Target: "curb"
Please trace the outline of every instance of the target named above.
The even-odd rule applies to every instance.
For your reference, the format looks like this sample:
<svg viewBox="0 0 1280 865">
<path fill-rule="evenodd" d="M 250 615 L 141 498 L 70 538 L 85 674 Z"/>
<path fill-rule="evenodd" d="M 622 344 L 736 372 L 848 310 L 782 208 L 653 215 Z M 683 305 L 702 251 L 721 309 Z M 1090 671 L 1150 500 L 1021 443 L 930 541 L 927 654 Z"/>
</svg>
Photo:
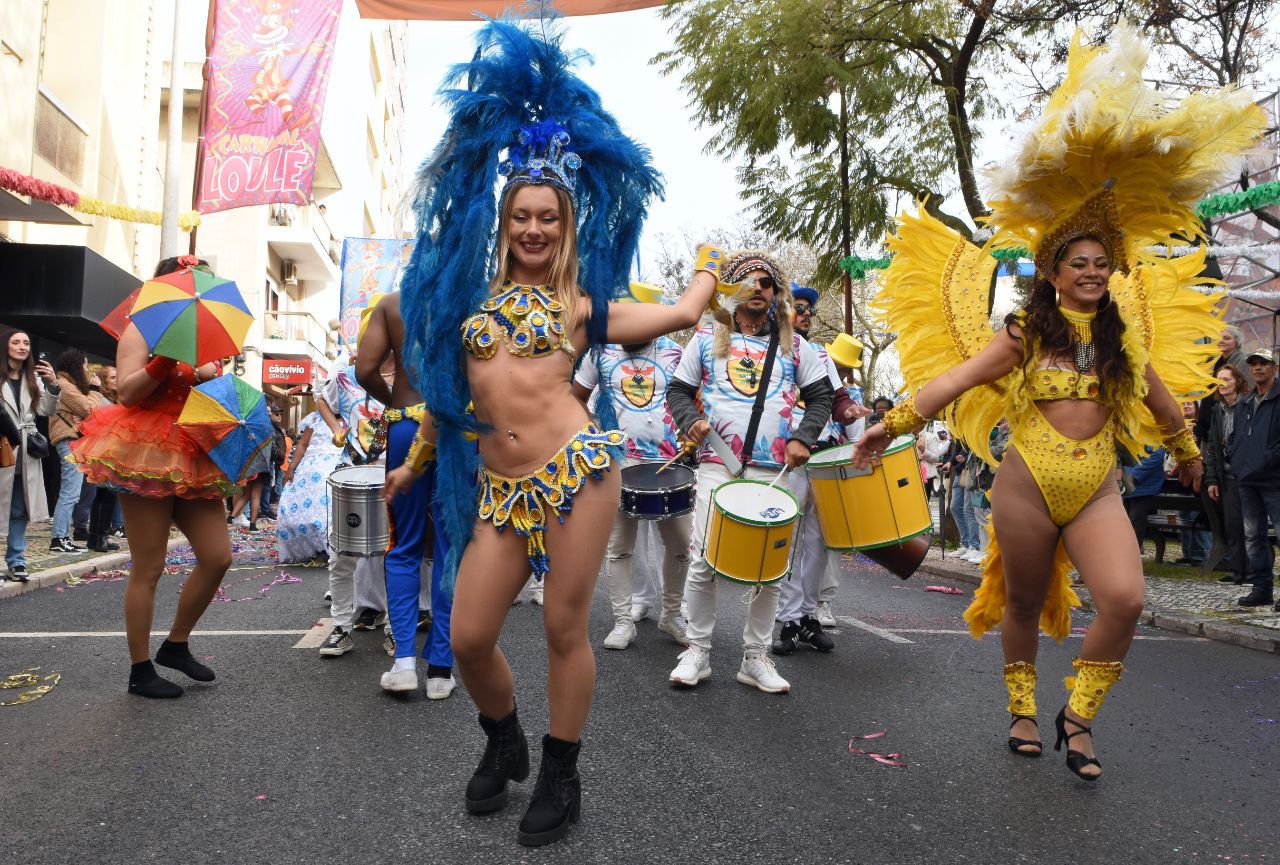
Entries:
<svg viewBox="0 0 1280 865">
<path fill-rule="evenodd" d="M 1221 618 L 1187 611 L 1167 611 L 1143 609 L 1139 622 L 1158 628 L 1227 643 L 1244 648 L 1280 655 L 1280 634 L 1270 629 L 1227 621 Z M 921 572 L 973 585 L 981 584 L 981 574 L 927 560 L 918 567 Z M 1082 598 L 1084 610 L 1096 612 L 1091 600 L 1087 596 Z"/>
<path fill-rule="evenodd" d="M 82 576 L 93 572 L 110 570 L 126 565 L 131 559 L 131 554 L 128 550 L 101 555 L 31 574 L 28 583 L 5 582 L 0 588 L 0 601 L 64 582 L 69 578 Z M 186 539 L 180 536 L 170 538 L 167 545 L 167 552 L 172 552 L 176 547 L 186 543 Z"/>
</svg>

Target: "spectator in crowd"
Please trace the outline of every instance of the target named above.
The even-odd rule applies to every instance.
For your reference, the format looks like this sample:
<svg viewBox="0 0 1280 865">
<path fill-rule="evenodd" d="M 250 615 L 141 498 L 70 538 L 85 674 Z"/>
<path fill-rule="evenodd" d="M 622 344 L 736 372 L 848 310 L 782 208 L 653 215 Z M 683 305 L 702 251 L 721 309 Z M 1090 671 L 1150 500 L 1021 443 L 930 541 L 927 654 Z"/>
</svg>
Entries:
<svg viewBox="0 0 1280 865">
<path fill-rule="evenodd" d="M 1166 453 L 1163 448 L 1151 452 L 1129 471 L 1132 489 L 1124 493 L 1123 497 L 1127 512 L 1137 538 L 1140 550 L 1146 537 L 1147 521 L 1156 508 L 1156 497 L 1163 488 L 1165 480 L 1165 459 Z"/>
<path fill-rule="evenodd" d="M 35 422 L 37 415 L 47 417 L 54 415 L 58 408 L 60 389 L 54 369 L 43 356 L 33 361 L 29 335 L 22 331 L 5 327 L 0 332 L 0 349 L 6 374 L 0 387 L 0 401 L 12 424 L 17 427 L 19 441 L 15 465 L 0 470 L 0 514 L 9 514 L 6 555 L 7 579 L 27 583 L 29 576 L 25 560 L 26 530 L 29 521 L 48 519 L 48 512 L 41 459 L 49 452 L 48 440 L 38 433 Z"/>
<path fill-rule="evenodd" d="M 1239 328 L 1232 326 L 1225 326 L 1218 342 L 1219 355 L 1215 360 L 1213 371 L 1215 376 L 1226 366 L 1234 367 L 1246 382 L 1250 380 L 1250 372 L 1242 346 L 1243 335 Z M 1196 441 L 1202 443 L 1207 441 L 1213 406 L 1217 401 L 1214 394 L 1210 394 L 1200 401 L 1198 414 L 1193 430 Z"/>
<path fill-rule="evenodd" d="M 978 530 L 980 543 L 978 561 L 985 555 L 989 537 L 988 532 L 991 512 L 990 495 L 998 465 L 991 465 L 971 454 L 967 462 L 968 470 L 973 476 L 973 485 L 970 492 L 971 504 Z M 992 456 L 998 461 L 1002 459 L 1009 442 L 1010 430 L 1007 419 L 1002 418 L 989 436 L 989 446 Z"/>
<path fill-rule="evenodd" d="M 261 493 L 260 515 L 271 520 L 277 520 L 277 505 L 280 499 L 286 463 L 291 442 L 282 427 L 283 413 L 279 405 L 273 404 L 268 408 L 274 434 L 269 466 Z"/>
<path fill-rule="evenodd" d="M 921 471 L 927 497 L 940 490 L 938 464 L 945 456 L 950 444 L 948 430 L 940 423 L 935 421 L 926 426 L 917 437 L 916 444 L 917 455 L 920 461 Z"/>
<path fill-rule="evenodd" d="M 872 414 L 866 419 L 866 426 L 869 427 L 881 422 L 885 413 L 894 407 L 893 400 L 884 396 L 880 396 L 875 398 L 872 404 Z"/>
<path fill-rule="evenodd" d="M 958 440 L 953 439 L 940 467 L 942 475 L 951 479 L 951 486 L 949 500 L 952 515 L 957 527 L 960 544 L 955 556 L 966 562 L 976 563 L 981 561 L 980 543 L 977 523 L 973 512 L 970 494 L 974 478 L 967 470 L 972 456 L 970 450 Z"/>
<path fill-rule="evenodd" d="M 75 464 L 67 460 L 71 442 L 80 436 L 78 426 L 98 404 L 98 400 L 90 385 L 88 360 L 82 351 L 69 347 L 57 357 L 54 364 L 61 392 L 58 410 L 49 422 L 50 440 L 57 453 L 61 480 L 58 498 L 54 509 L 50 545 L 50 552 L 73 553 L 85 552 L 85 548 L 75 545 L 70 537 L 73 513 L 80 501 L 84 476 Z"/>
<path fill-rule="evenodd" d="M 1216 396 L 1210 409 L 1207 442 L 1202 449 L 1205 465 L 1204 482 L 1207 496 L 1213 506 L 1218 508 L 1221 515 L 1228 555 L 1227 564 L 1228 572 L 1220 581 L 1242 584 L 1248 579 L 1249 572 L 1238 483 L 1225 454 L 1234 432 L 1234 407 L 1242 395 L 1247 395 L 1250 389 L 1248 381 L 1234 364 L 1225 364 L 1218 370 Z"/>
<path fill-rule="evenodd" d="M 117 386 L 118 381 L 117 368 L 112 364 L 106 364 L 101 367 L 98 373 L 101 393 L 106 402 L 113 404 L 119 402 Z M 123 513 L 117 498 L 109 529 L 109 536 L 117 538 L 123 538 Z"/>
<path fill-rule="evenodd" d="M 1273 557 L 1269 536 L 1268 517 L 1274 526 L 1280 527 L 1280 386 L 1274 354 L 1268 348 L 1253 352 L 1246 358 L 1255 390 L 1239 398 L 1233 408 L 1233 433 L 1226 449 L 1227 460 L 1238 483 L 1252 591 L 1238 600 L 1239 606 L 1256 607 L 1273 603 Z"/>
<path fill-rule="evenodd" d="M 1207 557 L 1211 546 L 1211 536 L 1207 527 L 1207 515 L 1203 512 L 1197 512 L 1195 525 L 1179 529 L 1183 553 L 1174 563 L 1179 564 L 1201 566 Z M 1207 428 L 1203 438 L 1200 432 L 1201 426 L 1198 419 L 1199 411 L 1199 404 L 1192 401 L 1182 403 L 1182 413 L 1188 428 L 1193 429 L 1193 434 L 1202 453 L 1207 443 Z M 1166 474 L 1171 478 L 1176 476 L 1176 462 L 1167 459 Z M 1199 495 L 1197 491 L 1183 484 L 1179 489 L 1182 494 L 1194 497 Z"/>
</svg>

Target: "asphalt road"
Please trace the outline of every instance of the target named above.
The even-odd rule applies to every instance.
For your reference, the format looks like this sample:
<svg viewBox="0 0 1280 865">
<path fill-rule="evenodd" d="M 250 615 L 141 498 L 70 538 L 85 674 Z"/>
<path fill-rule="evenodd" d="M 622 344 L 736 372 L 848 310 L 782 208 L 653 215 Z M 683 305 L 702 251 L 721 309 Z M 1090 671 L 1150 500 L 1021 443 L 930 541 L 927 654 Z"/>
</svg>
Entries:
<svg viewBox="0 0 1280 865">
<path fill-rule="evenodd" d="M 122 582 L 37 591 L 0 603 L 0 678 L 32 666 L 63 675 L 53 692 L 27 705 L 0 707 L 1 853 L 11 863 L 300 863 L 354 860 L 424 863 L 1066 863 L 1273 862 L 1280 859 L 1274 815 L 1280 783 L 1280 665 L 1275 656 L 1144 628 L 1096 729 L 1106 776 L 1094 786 L 1072 777 L 1057 754 L 1030 761 L 1008 754 L 998 641 L 973 642 L 962 630 L 963 597 L 922 591 L 938 578 L 898 580 L 849 561 L 836 613 L 848 616 L 830 656 L 802 651 L 778 664 L 794 688 L 789 696 L 767 696 L 734 682 L 742 622 L 741 590 L 722 584 L 713 679 L 692 691 L 674 691 L 666 679 L 680 649 L 647 621 L 628 652 L 600 651 L 597 695 L 580 762 L 585 792 L 583 819 L 565 842 L 533 851 L 513 839 L 532 782 L 516 786 L 509 808 L 493 817 L 469 817 L 461 793 L 483 746 L 473 707 L 462 688 L 444 703 L 386 695 L 376 683 L 387 664 L 379 633 L 358 633 L 357 651 L 334 660 L 294 646 L 323 615 L 324 571 L 291 570 L 302 582 L 277 584 L 258 595 L 279 569 L 232 572 L 226 596 L 259 600 L 213 604 L 200 628 L 233 633 L 193 637 L 192 649 L 219 673 L 216 684 L 192 684 L 181 700 L 151 702 L 125 694 L 128 660 L 121 631 Z M 526 603 L 513 609 L 501 643 L 515 665 L 521 717 L 534 744 L 547 727 L 540 609 Z M 1079 638 L 1060 646 L 1046 640 L 1041 656 L 1041 732 L 1047 738 L 1064 695 L 1058 684 Z M 851 737 L 884 730 L 863 748 L 902 753 L 903 769 L 848 752 Z M 164 577 L 156 628 L 168 626 L 180 577 Z M 598 589 L 591 632 L 598 644 L 611 626 L 605 593 Z"/>
</svg>

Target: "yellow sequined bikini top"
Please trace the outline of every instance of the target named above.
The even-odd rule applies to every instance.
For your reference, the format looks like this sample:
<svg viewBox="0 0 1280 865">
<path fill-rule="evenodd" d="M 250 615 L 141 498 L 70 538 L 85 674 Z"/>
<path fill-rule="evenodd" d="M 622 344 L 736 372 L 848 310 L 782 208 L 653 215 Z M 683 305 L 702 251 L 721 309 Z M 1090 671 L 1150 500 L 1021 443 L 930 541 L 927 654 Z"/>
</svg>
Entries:
<svg viewBox="0 0 1280 865">
<path fill-rule="evenodd" d="M 482 360 L 491 359 L 496 353 L 499 340 L 505 341 L 509 354 L 521 357 L 546 357 L 562 349 L 573 359 L 577 353 L 564 332 L 564 309 L 560 302 L 551 296 L 546 286 L 532 286 L 512 283 L 508 281 L 501 292 L 485 301 L 478 312 L 467 319 L 461 327 L 463 345 L 467 352 Z"/>
<path fill-rule="evenodd" d="M 1101 395 L 1100 379 L 1096 376 L 1058 367 L 1047 367 L 1034 370 L 1026 378 L 1028 395 L 1032 401 L 1047 401 L 1067 399 L 1078 399 L 1097 400 Z"/>
</svg>

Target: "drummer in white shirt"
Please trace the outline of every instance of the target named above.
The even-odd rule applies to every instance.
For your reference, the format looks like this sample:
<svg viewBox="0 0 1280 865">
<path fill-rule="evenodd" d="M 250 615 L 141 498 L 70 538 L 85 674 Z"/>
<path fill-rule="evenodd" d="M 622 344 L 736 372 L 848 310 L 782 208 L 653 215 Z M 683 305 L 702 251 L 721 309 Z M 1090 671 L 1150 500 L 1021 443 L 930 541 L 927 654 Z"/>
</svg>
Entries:
<svg viewBox="0 0 1280 865">
<path fill-rule="evenodd" d="M 790 655 L 801 643 L 821 653 L 828 653 L 836 646 L 831 636 L 825 633 L 817 615 L 820 597 L 831 561 L 815 509 L 816 503 L 810 489 L 796 541 L 794 564 L 791 578 L 781 583 L 778 620 L 782 628 L 772 644 L 772 652 L 777 655 Z M 814 451 L 838 446 L 861 437 L 863 420 L 870 412 L 850 397 L 830 355 L 833 351 L 845 367 L 861 366 L 862 344 L 848 334 L 840 333 L 830 347 L 813 346 L 825 369 L 834 392 L 832 415 L 823 429 Z M 792 283 L 795 300 L 795 330 L 807 338 L 818 295 L 814 289 Z M 798 473 L 803 473 L 807 484 L 807 471 L 799 468 Z M 797 403 L 797 411 L 805 410 Z"/>
<path fill-rule="evenodd" d="M 627 485 L 627 468 L 645 463 L 660 465 L 674 458 L 680 450 L 679 435 L 666 404 L 668 386 L 681 358 L 681 346 L 666 337 L 638 345 L 604 345 L 594 347 L 580 365 L 573 384 L 574 394 L 585 403 L 597 391 L 596 416 L 612 407 L 617 423 L 602 421 L 602 428 L 619 428 L 627 435 L 626 454 L 622 466 L 624 489 Z M 613 609 L 614 626 L 603 642 L 605 648 L 623 650 L 636 640 L 637 631 L 633 615 L 633 587 L 634 553 L 640 521 L 619 507 L 605 557 L 606 580 Z M 657 627 L 683 644 L 687 624 L 681 612 L 689 553 L 692 514 L 688 513 L 654 521 L 663 546 L 661 610 Z M 648 286 L 642 286 L 632 288 L 633 294 Z"/>
<path fill-rule="evenodd" d="M 668 394 L 668 404 L 678 426 L 701 445 L 713 428 L 746 467 L 742 477 L 770 482 L 784 465 L 794 468 L 805 464 L 830 415 L 834 392 L 825 367 L 806 340 L 793 333 L 790 284 L 777 260 L 763 251 L 747 250 L 728 254 L 720 271 L 721 282 L 743 285 L 729 326 L 723 323 L 702 325 L 686 347 Z M 716 618 L 716 577 L 702 550 L 713 491 L 734 476 L 721 457 L 704 447 L 700 453 L 693 533 L 693 557 L 686 583 L 689 616 L 688 647 L 669 677 L 671 683 L 691 687 L 710 677 L 711 638 Z M 790 688 L 767 653 L 778 608 L 779 586 L 772 584 L 753 589 L 743 636 L 744 654 L 736 679 L 768 693 L 786 693 Z M 776 329 L 779 339 L 753 444 L 745 444 L 756 395 L 760 390 L 771 336 Z M 803 507 L 808 484 L 803 477 L 791 477 L 787 485 Z M 793 409 L 798 397 L 809 407 L 803 419 L 797 422 Z M 705 417 L 694 403 L 700 388 Z"/>
</svg>

